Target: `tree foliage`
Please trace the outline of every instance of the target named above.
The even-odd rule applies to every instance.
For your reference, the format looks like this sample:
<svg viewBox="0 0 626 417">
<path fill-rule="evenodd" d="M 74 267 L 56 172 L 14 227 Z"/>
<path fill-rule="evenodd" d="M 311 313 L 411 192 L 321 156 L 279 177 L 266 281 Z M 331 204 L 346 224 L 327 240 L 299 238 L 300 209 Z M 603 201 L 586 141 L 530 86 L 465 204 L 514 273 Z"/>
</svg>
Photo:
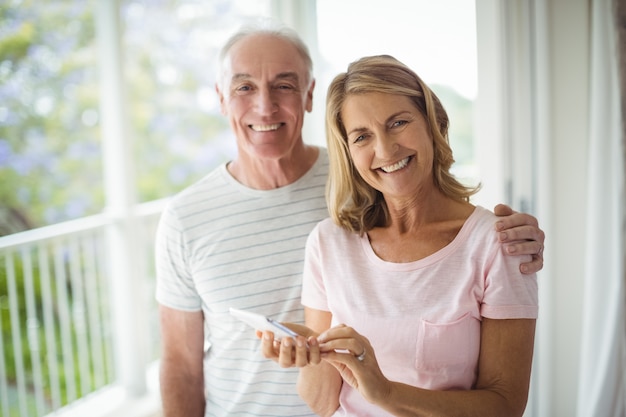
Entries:
<svg viewBox="0 0 626 417">
<path fill-rule="evenodd" d="M 23 0 L 0 7 L 0 235 L 26 228 L 33 228 L 101 212 L 106 204 L 103 188 L 102 131 L 100 110 L 99 47 L 95 21 L 96 0 L 72 0 L 45 2 Z M 221 0 L 201 4 L 191 1 L 137 0 L 122 3 L 120 14 L 123 23 L 122 52 L 125 85 L 123 106 L 128 118 L 128 136 L 133 152 L 132 158 L 139 202 L 170 196 L 201 176 L 233 154 L 233 143 L 226 120 L 221 116 L 213 85 L 215 80 L 214 61 L 219 45 L 240 14 L 236 2 Z"/>
</svg>

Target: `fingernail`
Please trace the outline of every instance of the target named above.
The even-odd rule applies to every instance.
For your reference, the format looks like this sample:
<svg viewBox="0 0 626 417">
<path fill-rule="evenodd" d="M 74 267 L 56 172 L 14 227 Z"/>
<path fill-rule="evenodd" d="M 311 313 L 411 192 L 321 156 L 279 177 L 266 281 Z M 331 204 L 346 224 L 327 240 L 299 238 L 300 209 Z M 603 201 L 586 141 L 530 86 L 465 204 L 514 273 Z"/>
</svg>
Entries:
<svg viewBox="0 0 626 417">
<path fill-rule="evenodd" d="M 499 236 L 500 241 L 505 241 L 507 238 L 507 233 L 505 232 L 501 232 L 500 231 Z"/>
<path fill-rule="evenodd" d="M 497 231 L 499 231 L 503 229 L 503 222 L 499 221 L 497 221 L 495 226 Z"/>
<path fill-rule="evenodd" d="M 507 253 L 512 254 L 516 252 L 517 251 L 516 247 L 511 245 L 512 246 L 507 246 L 506 249 Z"/>
</svg>

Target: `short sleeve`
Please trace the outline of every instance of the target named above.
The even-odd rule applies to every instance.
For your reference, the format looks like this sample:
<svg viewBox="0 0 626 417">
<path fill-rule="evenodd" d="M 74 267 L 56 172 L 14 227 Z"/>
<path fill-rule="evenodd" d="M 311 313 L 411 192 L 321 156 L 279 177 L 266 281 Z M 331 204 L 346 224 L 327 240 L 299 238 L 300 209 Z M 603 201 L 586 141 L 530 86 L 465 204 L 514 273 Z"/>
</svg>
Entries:
<svg viewBox="0 0 626 417">
<path fill-rule="evenodd" d="M 521 318 L 536 319 L 538 315 L 538 287 L 536 274 L 523 275 L 519 270 L 520 263 L 530 261 L 530 256 L 511 256 L 504 253 L 503 245 L 496 243 L 493 257 L 486 270 L 485 288 L 481 308 L 481 315 L 488 318 L 499 319 L 510 319 Z"/>
<path fill-rule="evenodd" d="M 192 275 L 189 270 L 185 250 L 184 233 L 172 209 L 168 208 L 163 212 L 157 228 L 155 250 L 156 274 L 156 299 L 159 303 L 171 308 L 186 311 L 197 311 L 201 309 L 201 299 L 195 287 Z"/>
<path fill-rule="evenodd" d="M 320 254 L 320 229 L 318 224 L 309 235 L 306 244 L 303 277 L 302 304 L 307 307 L 323 311 L 329 311 L 326 289 L 324 284 L 322 266 Z"/>
</svg>

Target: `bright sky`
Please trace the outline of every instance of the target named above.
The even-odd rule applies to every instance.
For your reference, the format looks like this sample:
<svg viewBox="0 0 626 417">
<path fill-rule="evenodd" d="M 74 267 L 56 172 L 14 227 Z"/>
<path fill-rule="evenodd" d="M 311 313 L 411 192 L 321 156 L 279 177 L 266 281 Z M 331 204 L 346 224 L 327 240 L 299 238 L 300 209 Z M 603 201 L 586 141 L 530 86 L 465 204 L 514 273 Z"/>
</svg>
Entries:
<svg viewBox="0 0 626 417">
<path fill-rule="evenodd" d="M 345 71 L 349 63 L 363 56 L 377 54 L 390 54 L 411 67 L 428 84 L 447 84 L 467 98 L 475 99 L 477 87 L 475 2 L 471 0 L 318 0 L 319 40 L 319 49 L 326 60 L 333 65 L 334 73 Z"/>
</svg>

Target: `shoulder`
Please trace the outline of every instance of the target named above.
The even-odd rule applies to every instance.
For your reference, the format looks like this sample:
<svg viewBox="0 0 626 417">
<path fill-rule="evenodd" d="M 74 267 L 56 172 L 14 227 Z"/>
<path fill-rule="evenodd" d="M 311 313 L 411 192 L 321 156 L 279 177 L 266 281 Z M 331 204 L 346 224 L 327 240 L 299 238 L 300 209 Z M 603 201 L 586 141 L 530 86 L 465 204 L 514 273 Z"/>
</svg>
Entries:
<svg viewBox="0 0 626 417">
<path fill-rule="evenodd" d="M 318 151 L 318 158 L 313 166 L 313 170 L 316 171 L 316 174 L 323 177 L 325 182 L 329 169 L 329 157 L 327 149 L 324 147 L 317 147 Z"/>
<path fill-rule="evenodd" d="M 318 157 L 315 166 L 321 167 L 326 169 L 327 171 L 329 164 L 329 158 L 328 151 L 326 147 L 316 146 L 318 150 Z"/>
<path fill-rule="evenodd" d="M 224 197 L 233 192 L 233 188 L 229 183 L 226 171 L 226 164 L 224 163 L 215 168 L 215 169 L 200 179 L 186 187 L 171 197 L 170 197 L 163 210 L 162 216 L 169 219 L 176 218 L 184 218 L 201 210 L 205 210 L 210 206 L 228 199 Z"/>
<path fill-rule="evenodd" d="M 497 216 L 491 211 L 481 206 L 476 206 L 474 210 L 471 214 L 466 221 L 466 225 L 475 231 L 479 230 L 490 231 L 495 231 L 495 223 L 497 220 Z"/>
<path fill-rule="evenodd" d="M 330 248 L 344 245 L 344 244 L 358 240 L 359 235 L 343 228 L 336 224 L 332 219 L 328 217 L 317 223 L 310 235 L 311 240 L 315 241 L 319 246 Z"/>
<path fill-rule="evenodd" d="M 478 205 L 476 205 L 472 215 L 479 219 L 484 220 L 495 220 L 497 217 L 491 210 L 487 209 L 482 206 Z"/>
<path fill-rule="evenodd" d="M 183 205 L 187 203 L 191 200 L 197 199 L 198 194 L 210 193 L 229 185 L 227 179 L 228 177 L 226 167 L 226 163 L 222 163 L 203 177 L 184 188 L 173 196 L 170 201 L 169 205 L 174 206 Z"/>
<path fill-rule="evenodd" d="M 320 160 L 328 162 L 328 151 L 326 147 L 319 146 L 317 147 L 319 150 L 319 158 Z"/>
<path fill-rule="evenodd" d="M 314 232 L 320 234 L 328 234 L 337 235 L 347 233 L 352 233 L 345 230 L 339 226 L 329 217 L 327 217 L 316 224 L 315 229 L 314 227 Z"/>
<path fill-rule="evenodd" d="M 497 220 L 497 216 L 492 212 L 480 206 L 476 206 L 474 210 L 466 220 L 455 240 L 460 244 L 464 244 L 465 248 L 480 253 L 489 252 L 498 248 L 501 246 L 495 228 L 495 224 Z"/>
</svg>

